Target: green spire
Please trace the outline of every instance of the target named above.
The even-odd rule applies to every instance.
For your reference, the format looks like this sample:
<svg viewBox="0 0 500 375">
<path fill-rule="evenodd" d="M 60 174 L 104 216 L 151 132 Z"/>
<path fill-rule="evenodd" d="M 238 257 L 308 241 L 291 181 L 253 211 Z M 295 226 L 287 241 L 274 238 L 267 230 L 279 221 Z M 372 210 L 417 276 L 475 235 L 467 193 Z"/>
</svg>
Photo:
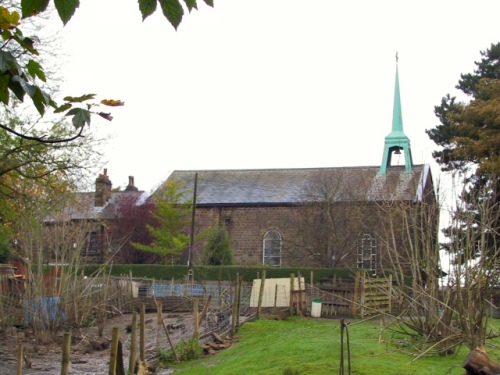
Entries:
<svg viewBox="0 0 500 375">
<path fill-rule="evenodd" d="M 398 63 L 398 56 L 396 52 L 396 72 L 394 98 L 393 113 L 392 129 L 391 133 L 385 137 L 385 144 L 382 164 L 379 173 L 382 174 L 386 174 L 387 168 L 390 167 L 392 155 L 394 153 L 400 154 L 403 149 L 405 158 L 405 173 L 413 173 L 413 166 L 409 138 L 403 133 L 403 126 L 401 104 L 399 84 Z"/>
</svg>

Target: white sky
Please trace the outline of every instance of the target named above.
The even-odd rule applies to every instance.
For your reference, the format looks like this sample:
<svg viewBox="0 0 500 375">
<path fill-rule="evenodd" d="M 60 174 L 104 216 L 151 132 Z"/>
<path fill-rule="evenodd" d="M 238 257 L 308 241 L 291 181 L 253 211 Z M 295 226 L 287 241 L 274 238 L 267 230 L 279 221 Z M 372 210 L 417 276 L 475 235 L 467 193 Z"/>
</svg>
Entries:
<svg viewBox="0 0 500 375">
<path fill-rule="evenodd" d="M 120 99 L 125 101 L 125 107 L 112 108 L 113 122 L 93 118 L 92 130 L 101 127 L 112 135 L 108 145 L 106 166 L 114 186 L 126 186 L 129 174 L 134 176 L 137 188 L 150 190 L 176 169 L 225 169 L 280 168 L 373 165 L 381 164 L 385 136 L 391 131 L 395 70 L 395 52 L 399 51 L 399 68 L 404 130 L 411 141 L 414 163 L 430 163 L 434 145 L 424 132 L 438 123 L 432 111 L 446 93 L 457 94 L 454 88 L 462 73 L 472 72 L 481 52 L 500 40 L 500 1 L 405 1 L 369 0 L 347 1 L 319 0 L 312 2 L 292 0 L 216 0 L 212 9 L 199 0 L 199 10 L 186 15 L 178 30 L 174 30 L 159 10 L 143 23 L 135 0 L 83 0 L 73 19 L 63 29 L 67 58 L 62 71 L 65 81 L 62 93 L 75 96 L 96 92 L 99 99 Z M 439 168 L 433 168 L 436 179 Z"/>
</svg>

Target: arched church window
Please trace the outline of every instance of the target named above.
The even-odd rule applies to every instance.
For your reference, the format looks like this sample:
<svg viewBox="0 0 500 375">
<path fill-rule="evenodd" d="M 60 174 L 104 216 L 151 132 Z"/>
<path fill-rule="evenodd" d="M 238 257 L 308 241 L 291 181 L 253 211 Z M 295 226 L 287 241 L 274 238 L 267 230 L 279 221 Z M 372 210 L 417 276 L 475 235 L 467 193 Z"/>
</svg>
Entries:
<svg viewBox="0 0 500 375">
<path fill-rule="evenodd" d="M 357 267 L 367 270 L 371 275 L 376 275 L 376 252 L 377 248 L 376 239 L 370 234 L 366 232 L 358 241 Z"/>
<path fill-rule="evenodd" d="M 264 236 L 263 241 L 263 264 L 274 267 L 280 267 L 281 265 L 282 239 L 282 235 L 278 231 L 274 230 L 268 230 Z"/>
</svg>

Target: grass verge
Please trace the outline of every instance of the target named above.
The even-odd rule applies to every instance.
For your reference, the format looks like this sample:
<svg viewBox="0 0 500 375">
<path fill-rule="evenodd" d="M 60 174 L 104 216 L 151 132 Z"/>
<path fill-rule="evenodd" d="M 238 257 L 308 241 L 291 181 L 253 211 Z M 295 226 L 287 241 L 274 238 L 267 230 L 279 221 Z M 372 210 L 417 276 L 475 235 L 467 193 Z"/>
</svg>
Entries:
<svg viewBox="0 0 500 375">
<path fill-rule="evenodd" d="M 245 323 L 238 332 L 239 340 L 229 348 L 215 355 L 174 366 L 176 375 L 188 374 L 193 375 L 282 375 L 285 369 L 293 370 L 301 375 L 339 374 L 341 351 L 341 326 L 338 320 L 315 319 L 298 317 L 290 317 L 284 320 L 260 320 Z M 470 351 L 465 347 L 461 347 L 456 354 L 447 356 L 425 356 L 418 358 L 412 348 L 412 344 L 407 337 L 389 330 L 382 330 L 378 320 L 365 321 L 347 320 L 348 328 L 344 335 L 344 373 L 348 375 L 347 350 L 347 333 L 350 341 L 351 373 L 357 375 L 410 375 L 414 374 L 423 375 L 432 374 L 463 375 L 465 371 L 461 366 Z M 497 361 L 500 354 L 498 347 L 487 346 L 488 356 Z M 492 321 L 498 328 L 500 323 Z M 497 346 L 500 341 L 490 343 Z"/>
</svg>

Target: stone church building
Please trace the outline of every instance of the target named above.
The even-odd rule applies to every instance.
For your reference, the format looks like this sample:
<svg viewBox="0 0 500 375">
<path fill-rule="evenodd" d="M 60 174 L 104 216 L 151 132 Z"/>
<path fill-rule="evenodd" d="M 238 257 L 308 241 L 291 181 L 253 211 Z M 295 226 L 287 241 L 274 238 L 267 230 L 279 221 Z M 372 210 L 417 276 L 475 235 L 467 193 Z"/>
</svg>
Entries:
<svg viewBox="0 0 500 375">
<path fill-rule="evenodd" d="M 236 263 L 247 265 L 335 267 L 339 266 L 368 269 L 375 274 L 390 266 L 390 259 L 405 246 L 411 246 L 414 240 L 407 234 L 416 226 L 430 226 L 428 233 L 434 233 L 437 224 L 436 199 L 431 172 L 429 165 L 413 165 L 410 142 L 403 130 L 398 71 L 396 67 L 396 75 L 392 130 L 385 138 L 381 164 L 377 166 L 324 168 L 235 170 L 178 170 L 173 172 L 167 181 L 176 181 L 182 184 L 186 200 L 192 200 L 196 190 L 195 233 L 199 233 L 210 226 L 223 225 L 229 234 L 233 246 Z M 192 250 L 185 253 L 183 261 L 197 263 L 204 244 L 196 242 Z M 404 158 L 404 165 L 392 165 L 394 154 Z M 424 220 L 421 212 L 426 212 L 428 216 Z"/>
</svg>

